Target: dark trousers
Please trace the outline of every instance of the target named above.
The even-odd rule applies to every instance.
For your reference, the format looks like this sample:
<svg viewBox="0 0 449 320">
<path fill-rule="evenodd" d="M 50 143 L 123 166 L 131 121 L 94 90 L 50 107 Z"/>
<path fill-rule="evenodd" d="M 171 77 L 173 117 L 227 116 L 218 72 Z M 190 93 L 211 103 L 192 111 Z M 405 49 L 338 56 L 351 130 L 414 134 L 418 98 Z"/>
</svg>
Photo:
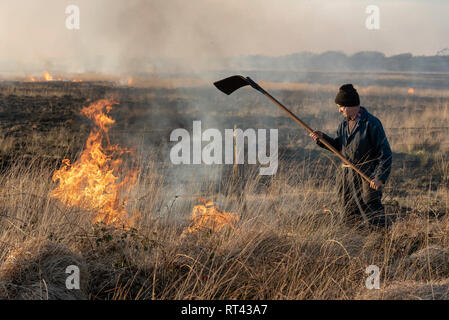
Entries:
<svg viewBox="0 0 449 320">
<path fill-rule="evenodd" d="M 341 174 L 339 180 L 339 190 L 340 204 L 344 212 L 346 220 L 351 223 L 365 222 L 374 227 L 389 227 L 391 224 L 391 218 L 386 216 L 385 213 L 384 207 L 381 201 L 382 197 L 382 191 L 380 190 L 376 191 L 370 187 L 368 182 L 361 178 L 362 177 L 350 168 L 345 167 L 341 169 Z"/>
</svg>

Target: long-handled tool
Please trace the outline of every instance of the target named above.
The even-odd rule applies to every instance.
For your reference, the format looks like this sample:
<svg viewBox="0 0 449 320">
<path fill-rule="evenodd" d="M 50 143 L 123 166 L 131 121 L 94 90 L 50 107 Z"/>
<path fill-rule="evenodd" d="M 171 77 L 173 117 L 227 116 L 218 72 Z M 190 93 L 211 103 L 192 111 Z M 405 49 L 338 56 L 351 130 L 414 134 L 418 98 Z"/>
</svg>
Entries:
<svg viewBox="0 0 449 320">
<path fill-rule="evenodd" d="M 267 97 L 274 103 L 277 105 L 286 113 L 307 130 L 311 133 L 315 132 L 306 124 L 277 100 L 255 82 L 251 78 L 238 75 L 235 75 L 230 77 L 214 82 L 214 85 L 221 91 L 228 95 L 229 95 L 238 89 L 247 85 L 249 85 L 263 94 Z M 364 179 L 370 183 L 371 179 L 358 169 L 337 150 L 330 144 L 324 139 L 319 139 L 320 142 L 324 144 L 327 148 L 337 155 L 345 164 L 349 166 L 355 171 Z"/>
</svg>

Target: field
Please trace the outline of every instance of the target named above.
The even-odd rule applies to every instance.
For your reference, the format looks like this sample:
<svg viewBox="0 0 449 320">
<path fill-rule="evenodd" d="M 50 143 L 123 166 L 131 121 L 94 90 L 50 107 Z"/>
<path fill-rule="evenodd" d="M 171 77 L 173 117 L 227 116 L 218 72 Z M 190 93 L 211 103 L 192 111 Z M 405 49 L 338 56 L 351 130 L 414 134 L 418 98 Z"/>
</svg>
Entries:
<svg viewBox="0 0 449 320">
<path fill-rule="evenodd" d="M 344 223 L 337 204 L 335 178 L 340 171 L 338 158 L 316 146 L 306 132 L 257 91 L 247 88 L 227 97 L 213 87 L 210 79 L 176 78 L 134 80 L 131 86 L 109 80 L 89 79 L 82 82 L 56 81 L 46 82 L 2 81 L 0 88 L 0 299 L 11 299 L 445 299 L 449 298 L 449 87 L 446 74 L 415 73 L 345 74 L 336 80 L 339 73 L 290 74 L 284 78 L 272 73 L 271 78 L 261 72 L 250 75 L 255 79 L 268 79 L 262 85 L 310 126 L 333 135 L 341 119 L 333 102 L 340 81 L 358 83 L 362 104 L 383 122 L 393 153 L 393 170 L 384 192 L 383 201 L 389 214 L 396 214 L 398 219 L 388 231 L 377 231 Z M 83 108 L 101 99 L 118 101 L 108 115 L 116 122 L 110 125 L 110 142 L 129 149 L 114 174 L 122 176 L 135 171 L 135 178 L 126 186 L 129 190 L 120 205 L 129 215 L 139 215 L 131 225 L 92 221 L 103 208 L 90 205 L 70 205 L 52 196 L 59 183 L 52 178 L 65 158 L 74 163 L 78 160 L 95 125 L 81 113 Z M 201 120 L 204 128 L 279 128 L 279 169 L 275 176 L 259 176 L 257 165 L 242 165 L 237 171 L 230 165 L 173 165 L 170 161 L 170 133 L 178 127 L 191 131 L 193 120 Z M 203 204 L 202 198 L 213 201 L 218 212 L 232 213 L 237 219 L 221 228 L 205 225 L 193 232 L 186 232 L 196 222 L 191 219 L 195 206 Z M 66 285 L 66 268 L 72 264 L 80 267 L 80 290 L 67 290 Z M 380 289 L 368 290 L 364 283 L 369 275 L 365 271 L 371 264 L 380 268 Z"/>
</svg>

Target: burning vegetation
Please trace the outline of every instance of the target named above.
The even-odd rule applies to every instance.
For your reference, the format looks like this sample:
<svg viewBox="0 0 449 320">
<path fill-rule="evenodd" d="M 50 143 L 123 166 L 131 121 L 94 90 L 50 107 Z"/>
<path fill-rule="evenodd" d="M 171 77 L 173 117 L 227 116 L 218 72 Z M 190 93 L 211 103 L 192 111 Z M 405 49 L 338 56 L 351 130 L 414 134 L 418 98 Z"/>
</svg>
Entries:
<svg viewBox="0 0 449 320">
<path fill-rule="evenodd" d="M 53 81 L 53 77 L 47 72 L 44 72 L 44 77 L 45 81 Z"/>
<path fill-rule="evenodd" d="M 215 206 L 215 203 L 212 201 L 208 201 L 203 198 L 199 200 L 203 203 L 195 206 L 194 207 L 190 219 L 193 223 L 193 225 L 187 229 L 187 233 L 195 233 L 199 231 L 212 231 L 214 232 L 219 231 L 226 227 L 231 227 L 229 228 L 234 229 L 240 218 L 236 214 L 222 210 Z"/>
<path fill-rule="evenodd" d="M 133 220 L 138 216 L 137 212 L 129 219 L 126 207 L 129 195 L 137 176 L 137 170 L 125 170 L 125 174 L 120 175 L 123 160 L 121 156 L 132 151 L 116 145 L 111 145 L 108 134 L 109 128 L 115 121 L 106 114 L 118 103 L 108 100 L 100 100 L 82 109 L 81 114 L 94 121 L 96 127 L 90 134 L 87 140 L 86 145 L 79 159 L 72 164 L 69 159 L 64 159 L 62 167 L 53 174 L 53 181 L 58 182 L 58 186 L 51 192 L 51 196 L 57 198 L 67 205 L 76 206 L 90 210 L 94 210 L 96 214 L 93 221 L 109 224 L 131 226 L 133 225 Z"/>
<path fill-rule="evenodd" d="M 56 78 L 48 72 L 46 70 L 43 75 L 43 78 L 38 78 L 34 76 L 29 76 L 27 80 L 29 82 L 41 82 L 60 81 L 64 81 L 79 82 L 83 82 L 83 80 L 81 79 L 76 78 L 70 79 L 65 79 L 61 77 L 58 77 Z"/>
</svg>

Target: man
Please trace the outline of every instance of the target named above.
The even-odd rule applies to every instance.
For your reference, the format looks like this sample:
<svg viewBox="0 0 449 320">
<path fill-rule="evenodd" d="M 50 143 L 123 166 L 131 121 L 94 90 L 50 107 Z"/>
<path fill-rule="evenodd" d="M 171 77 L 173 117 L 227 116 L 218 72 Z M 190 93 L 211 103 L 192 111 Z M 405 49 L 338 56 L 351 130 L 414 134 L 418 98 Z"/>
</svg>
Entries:
<svg viewBox="0 0 449 320">
<path fill-rule="evenodd" d="M 381 188 L 386 183 L 391 170 L 392 158 L 392 153 L 380 120 L 368 112 L 364 107 L 360 106 L 359 95 L 351 83 L 341 86 L 335 100 L 337 106 L 344 117 L 337 131 L 337 138 L 332 138 L 320 131 L 315 131 L 309 135 L 316 141 L 319 146 L 328 149 L 317 139 L 325 139 L 347 159 L 371 179 L 370 184 L 347 165 L 342 165 L 343 169 L 339 183 L 339 199 L 348 220 L 360 219 L 376 226 L 390 226 L 391 218 L 385 216 L 384 208 L 381 202 L 382 192 Z"/>
</svg>

